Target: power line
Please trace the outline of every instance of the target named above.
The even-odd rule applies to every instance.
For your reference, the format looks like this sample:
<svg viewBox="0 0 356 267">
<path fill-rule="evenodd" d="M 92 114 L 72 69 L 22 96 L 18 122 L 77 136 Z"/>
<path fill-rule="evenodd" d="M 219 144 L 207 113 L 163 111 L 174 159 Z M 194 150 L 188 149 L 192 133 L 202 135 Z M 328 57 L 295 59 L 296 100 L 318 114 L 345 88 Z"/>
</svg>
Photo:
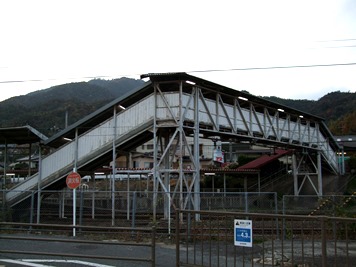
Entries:
<svg viewBox="0 0 356 267">
<path fill-rule="evenodd" d="M 348 66 L 355 66 L 356 62 L 352 62 L 350 63 L 340 63 L 324 64 L 302 65 L 277 66 L 263 67 L 256 67 L 240 68 L 220 69 L 198 70 L 186 71 L 186 73 L 198 73 L 217 72 L 240 71 L 266 70 L 281 69 L 287 69 L 310 68 L 327 67 Z M 73 78 L 75 77 L 70 78 L 52 79 L 40 79 L 20 80 L 16 80 L 0 81 L 0 84 L 11 83 L 37 82 L 51 81 L 62 80 L 71 80 L 86 79 L 109 78 L 114 76 L 100 75 L 102 76 L 89 76 L 81 77 Z M 139 76 L 139 74 L 131 74 L 129 75 L 118 75 L 118 77 Z"/>
<path fill-rule="evenodd" d="M 356 45 L 347 45 L 343 46 L 336 46 L 322 47 L 326 49 L 331 48 L 351 48 L 356 47 Z"/>
<path fill-rule="evenodd" d="M 105 78 L 109 78 L 113 76 L 106 76 L 102 75 L 104 76 L 96 76 L 78 77 L 65 78 L 57 79 L 38 79 L 20 80 L 14 80 L 4 81 L 0 81 L 0 83 L 16 83 L 33 82 L 41 82 L 48 81 L 65 80 L 71 80 L 84 79 L 88 79 Z"/>
<path fill-rule="evenodd" d="M 316 41 L 319 42 L 343 42 L 352 41 L 356 41 L 356 39 L 350 38 L 348 39 L 338 39 L 330 40 L 326 40 Z"/>
<path fill-rule="evenodd" d="M 356 65 L 356 63 L 335 63 L 333 64 L 325 64 L 305 65 L 301 65 L 281 66 L 261 67 L 237 68 L 227 69 L 220 69 L 202 70 L 190 71 L 187 73 L 194 73 L 211 72 L 215 72 L 234 71 L 241 71 L 260 70 L 266 70 L 281 69 L 285 69 L 304 68 L 308 68 L 323 67 L 327 67 L 346 66 L 351 66 Z"/>
<path fill-rule="evenodd" d="M 316 49 L 320 49 L 337 48 L 352 48 L 356 47 L 355 43 L 356 39 L 350 38 L 348 39 L 342 39 L 326 40 L 316 41 L 319 43 L 325 43 L 334 46 L 329 46 L 316 48 Z M 340 44 L 342 45 L 337 45 Z"/>
</svg>

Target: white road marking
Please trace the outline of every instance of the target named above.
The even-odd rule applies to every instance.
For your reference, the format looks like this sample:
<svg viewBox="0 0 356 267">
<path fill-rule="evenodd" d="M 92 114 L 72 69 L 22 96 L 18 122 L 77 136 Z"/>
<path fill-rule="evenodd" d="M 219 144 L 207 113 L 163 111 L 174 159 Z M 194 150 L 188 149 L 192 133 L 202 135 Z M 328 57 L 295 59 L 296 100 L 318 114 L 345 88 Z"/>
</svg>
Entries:
<svg viewBox="0 0 356 267">
<path fill-rule="evenodd" d="M 79 264 L 87 266 L 100 267 L 116 267 L 114 266 L 101 264 L 84 261 L 74 260 L 58 260 L 52 259 L 54 260 L 48 259 L 24 259 L 21 261 L 32 262 L 39 262 L 46 263 L 44 262 L 53 263 L 70 263 Z"/>
<path fill-rule="evenodd" d="M 116 267 L 114 266 L 101 264 L 83 261 L 75 260 L 55 260 L 47 259 L 49 260 L 43 259 L 22 259 L 16 260 L 4 259 L 0 259 L 0 262 L 4 262 L 16 264 L 24 266 L 41 267 L 55 267 L 55 266 L 39 264 L 40 263 L 68 263 L 79 264 L 87 266 L 98 267 Z"/>
<path fill-rule="evenodd" d="M 25 262 L 21 260 L 16 260 L 4 259 L 0 259 L 1 262 L 13 263 L 19 265 L 25 266 L 42 267 L 52 267 L 48 265 L 46 265 L 38 264 L 29 262 Z M 55 266 L 51 266 L 53 267 L 55 267 Z"/>
</svg>

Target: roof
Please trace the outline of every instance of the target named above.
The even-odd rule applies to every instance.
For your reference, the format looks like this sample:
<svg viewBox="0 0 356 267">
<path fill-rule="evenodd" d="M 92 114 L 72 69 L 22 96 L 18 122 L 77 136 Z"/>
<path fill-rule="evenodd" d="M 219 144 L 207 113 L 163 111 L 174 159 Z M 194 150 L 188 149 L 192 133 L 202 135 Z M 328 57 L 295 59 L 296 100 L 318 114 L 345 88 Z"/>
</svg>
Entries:
<svg viewBox="0 0 356 267">
<path fill-rule="evenodd" d="M 249 108 L 250 103 L 254 104 L 255 108 L 262 107 L 261 111 L 263 114 L 263 110 L 266 107 L 274 109 L 283 109 L 287 113 L 296 117 L 302 116 L 305 120 L 309 119 L 319 123 L 319 129 L 328 139 L 331 145 L 335 150 L 339 150 L 339 146 L 330 131 L 326 126 L 324 118 L 299 110 L 265 99 L 261 97 L 250 94 L 246 92 L 234 89 L 205 80 L 195 76 L 193 76 L 183 72 L 178 72 L 176 73 L 153 73 L 145 74 L 141 75 L 141 78 L 150 78 L 151 81 L 156 82 L 183 81 L 181 80 L 186 81 L 190 84 L 194 84 L 200 87 L 206 88 L 211 90 L 213 99 L 216 97 L 215 93 L 220 91 L 220 95 L 224 102 L 225 103 L 229 103 L 233 105 L 233 96 L 239 98 L 241 97 L 249 100 L 240 102 L 240 107 Z M 204 97 L 210 97 L 205 92 Z M 163 85 L 160 89 L 164 91 Z M 184 92 L 184 86 L 183 89 Z"/>
<path fill-rule="evenodd" d="M 335 139 L 343 149 L 345 151 L 355 151 L 356 149 L 356 136 L 354 135 L 346 135 L 344 136 L 335 136 Z"/>
<path fill-rule="evenodd" d="M 346 135 L 342 136 L 335 136 L 336 141 L 339 142 L 356 142 L 356 135 Z"/>
<path fill-rule="evenodd" d="M 291 114 L 302 115 L 306 118 L 310 117 L 314 119 L 314 120 L 323 121 L 324 119 L 315 115 L 311 114 L 271 101 L 258 96 L 253 95 L 246 92 L 237 90 L 199 78 L 200 77 L 193 76 L 183 72 L 176 73 L 154 73 L 141 75 L 141 78 L 150 78 L 151 81 L 163 82 L 168 81 L 181 80 L 189 82 L 205 88 L 210 89 L 214 92 L 220 92 L 227 96 L 227 100 L 234 96 L 238 97 L 239 96 L 247 98 L 249 102 L 252 102 L 256 104 L 260 104 L 266 106 L 277 109 L 278 108 L 283 108 L 287 112 Z"/>
<path fill-rule="evenodd" d="M 260 157 L 244 165 L 239 167 L 238 170 L 251 169 L 259 169 L 271 162 L 276 160 L 281 157 L 288 154 L 289 153 L 291 153 L 292 152 L 288 150 L 276 149 L 273 154 L 269 155 L 267 154 Z"/>
<path fill-rule="evenodd" d="M 0 143 L 3 144 L 24 144 L 35 143 L 39 142 L 44 141 L 48 138 L 47 137 L 32 127 L 28 125 L 25 126 L 15 127 L 4 128 L 0 128 Z"/>
</svg>

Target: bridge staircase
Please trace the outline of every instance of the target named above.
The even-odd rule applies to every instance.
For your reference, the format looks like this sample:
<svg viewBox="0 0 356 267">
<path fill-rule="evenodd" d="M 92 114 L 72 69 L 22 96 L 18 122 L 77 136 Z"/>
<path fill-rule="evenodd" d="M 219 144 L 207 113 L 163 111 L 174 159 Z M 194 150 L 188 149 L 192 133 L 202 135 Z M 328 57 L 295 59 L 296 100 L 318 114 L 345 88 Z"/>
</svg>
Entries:
<svg viewBox="0 0 356 267">
<path fill-rule="evenodd" d="M 79 173 L 83 170 L 89 167 L 100 167 L 99 163 L 104 162 L 110 162 L 112 158 L 113 144 L 118 148 L 130 145 L 144 143 L 152 138 L 152 129 L 154 110 L 152 104 L 152 97 L 148 97 L 126 109 L 122 110 L 115 115 L 83 133 L 71 141 L 55 150 L 54 152 L 42 158 L 41 169 L 40 171 L 14 187 L 10 191 L 6 193 L 6 201 L 11 207 L 31 195 L 32 191 L 37 191 L 39 188 L 44 189 L 61 189 L 66 186 L 64 178 L 72 171 L 75 164 Z"/>
</svg>

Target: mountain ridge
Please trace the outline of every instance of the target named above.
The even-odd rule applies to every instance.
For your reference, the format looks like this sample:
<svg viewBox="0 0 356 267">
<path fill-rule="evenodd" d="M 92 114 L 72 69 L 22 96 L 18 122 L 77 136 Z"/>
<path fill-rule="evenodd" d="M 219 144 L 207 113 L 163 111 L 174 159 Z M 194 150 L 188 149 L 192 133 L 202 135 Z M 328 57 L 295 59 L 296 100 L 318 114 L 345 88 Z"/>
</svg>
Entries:
<svg viewBox="0 0 356 267">
<path fill-rule="evenodd" d="M 0 102 L 0 127 L 9 127 L 22 126 L 28 124 L 35 128 L 47 136 L 51 136 L 64 127 L 65 121 L 65 114 L 69 114 L 69 125 L 75 122 L 116 98 L 144 84 L 144 81 L 124 77 L 117 79 L 110 80 L 96 79 L 85 82 L 80 82 L 63 84 L 40 90 L 21 96 L 13 97 Z M 337 91 L 327 94 L 317 100 L 297 99 L 285 99 L 274 96 L 262 97 L 261 98 L 311 114 L 324 118 L 331 132 L 336 135 L 356 134 L 356 93 L 348 93 Z"/>
</svg>

